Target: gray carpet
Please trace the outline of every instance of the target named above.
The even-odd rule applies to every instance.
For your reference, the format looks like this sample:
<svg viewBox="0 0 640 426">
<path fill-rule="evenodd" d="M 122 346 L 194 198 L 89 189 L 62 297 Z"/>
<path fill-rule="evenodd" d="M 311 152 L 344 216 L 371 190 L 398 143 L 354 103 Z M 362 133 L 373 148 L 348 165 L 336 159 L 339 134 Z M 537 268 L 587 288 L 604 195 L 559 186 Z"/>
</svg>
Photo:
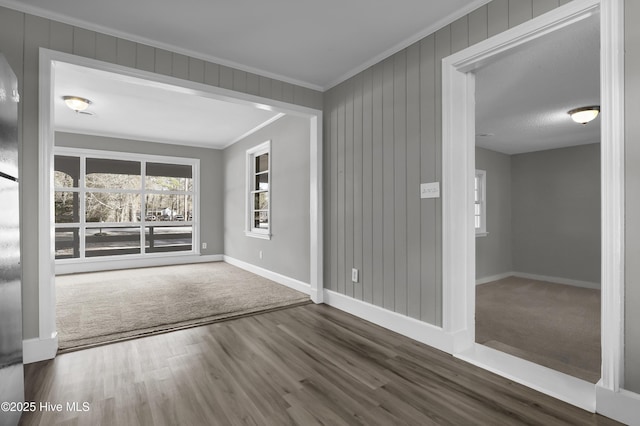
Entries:
<svg viewBox="0 0 640 426">
<path fill-rule="evenodd" d="M 600 291 L 515 277 L 510 277 L 498 281 L 476 286 L 476 342 L 594 383 L 600 379 L 601 352 L 600 345 Z"/>
<path fill-rule="evenodd" d="M 57 322 L 59 346 L 62 351 L 74 349 L 214 322 L 220 320 L 310 302 L 307 295 L 223 262 L 204 263 L 56 276 Z"/>
</svg>

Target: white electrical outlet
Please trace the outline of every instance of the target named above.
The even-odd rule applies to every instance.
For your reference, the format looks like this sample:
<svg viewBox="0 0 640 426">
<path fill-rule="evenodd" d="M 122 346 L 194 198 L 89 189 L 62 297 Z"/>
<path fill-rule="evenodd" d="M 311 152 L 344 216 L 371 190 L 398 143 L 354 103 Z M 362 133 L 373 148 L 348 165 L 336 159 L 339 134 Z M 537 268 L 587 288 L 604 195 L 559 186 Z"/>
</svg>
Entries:
<svg viewBox="0 0 640 426">
<path fill-rule="evenodd" d="M 205 242 L 203 242 L 201 246 L 202 246 L 202 249 L 207 249 L 207 243 Z"/>
<path fill-rule="evenodd" d="M 359 280 L 359 273 L 358 269 L 354 268 L 352 270 L 352 282 L 357 283 Z"/>
<path fill-rule="evenodd" d="M 261 249 L 259 252 L 259 258 L 262 259 L 263 257 L 263 253 Z"/>
</svg>

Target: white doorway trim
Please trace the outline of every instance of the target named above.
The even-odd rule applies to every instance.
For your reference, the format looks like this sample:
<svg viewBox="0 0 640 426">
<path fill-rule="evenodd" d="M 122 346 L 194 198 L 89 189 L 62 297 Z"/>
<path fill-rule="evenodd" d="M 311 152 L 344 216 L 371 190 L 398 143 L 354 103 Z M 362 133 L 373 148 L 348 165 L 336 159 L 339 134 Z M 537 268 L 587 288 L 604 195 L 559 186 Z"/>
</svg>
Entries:
<svg viewBox="0 0 640 426">
<path fill-rule="evenodd" d="M 602 228 L 602 378 L 597 386 L 616 393 L 621 386 L 623 375 L 623 319 L 624 285 L 623 280 L 624 192 L 624 61 L 623 0 L 575 0 L 567 4 L 444 59 L 442 83 L 443 111 L 443 330 L 455 336 L 454 354 L 503 375 L 588 410 L 595 411 L 595 386 L 548 369 L 531 374 L 531 364 L 517 358 L 499 354 L 475 343 L 475 234 L 473 218 L 473 182 L 475 166 L 475 82 L 473 71 L 495 58 L 532 40 L 598 13 L 600 17 L 601 49 L 601 115 Z"/>
<path fill-rule="evenodd" d="M 29 358 L 31 362 L 54 358 L 57 350 L 55 299 L 55 260 L 53 194 L 54 124 L 54 88 L 55 62 L 62 62 L 147 80 L 153 85 L 160 85 L 176 92 L 200 96 L 267 109 L 308 119 L 310 124 L 310 184 L 309 188 L 310 202 L 309 208 L 310 230 L 310 278 L 309 295 L 314 303 L 323 303 L 323 268 L 322 165 L 322 111 L 297 105 L 181 79 L 52 50 L 41 48 L 39 54 L 39 220 L 38 224 L 39 240 L 39 339 L 30 339 L 33 355 Z M 203 256 L 209 261 L 216 256 Z"/>
</svg>

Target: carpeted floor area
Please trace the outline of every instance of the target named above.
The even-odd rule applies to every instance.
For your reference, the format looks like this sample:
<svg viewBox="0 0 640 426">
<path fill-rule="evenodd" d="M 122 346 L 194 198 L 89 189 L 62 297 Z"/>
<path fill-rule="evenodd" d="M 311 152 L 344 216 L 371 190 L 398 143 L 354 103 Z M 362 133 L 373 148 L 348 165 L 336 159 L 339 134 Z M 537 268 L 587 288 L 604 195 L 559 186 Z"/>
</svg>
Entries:
<svg viewBox="0 0 640 426">
<path fill-rule="evenodd" d="M 56 276 L 57 326 L 60 351 L 66 351 L 218 321 L 224 319 L 306 303 L 311 301 L 307 295 L 223 262 L 203 263 Z"/>
<path fill-rule="evenodd" d="M 601 352 L 600 345 L 600 291 L 515 277 L 511 277 L 476 286 L 476 342 L 594 383 L 600 379 Z"/>
</svg>

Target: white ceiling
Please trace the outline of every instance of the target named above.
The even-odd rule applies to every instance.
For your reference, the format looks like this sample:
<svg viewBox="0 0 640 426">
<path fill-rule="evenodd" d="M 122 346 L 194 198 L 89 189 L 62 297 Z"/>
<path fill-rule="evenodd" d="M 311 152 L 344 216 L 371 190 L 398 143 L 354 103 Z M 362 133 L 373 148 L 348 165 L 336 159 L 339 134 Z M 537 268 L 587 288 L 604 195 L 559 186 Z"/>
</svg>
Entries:
<svg viewBox="0 0 640 426">
<path fill-rule="evenodd" d="M 114 137 L 182 145 L 199 146 L 218 149 L 223 148 L 280 117 L 279 113 L 256 108 L 251 106 L 204 97 L 178 90 L 172 86 L 98 70 L 57 62 L 55 68 L 54 96 L 55 114 L 55 130 L 76 133 Z M 87 111 L 96 115 L 77 114 L 67 107 L 62 99 L 65 95 L 85 97 L 93 102 Z"/>
<path fill-rule="evenodd" d="M 328 0 L 320 1 L 298 0 L 245 0 L 241 1 L 167 0 L 0 0 L 0 4 L 30 13 L 201 58 L 320 90 L 327 89 L 485 3 L 490 0 Z"/>
<path fill-rule="evenodd" d="M 575 124 L 566 112 L 574 108 L 600 104 L 599 71 L 599 16 L 594 16 L 545 36 L 515 53 L 510 54 L 476 71 L 476 142 L 478 146 L 509 154 L 528 152 L 600 142 L 600 117 L 585 125 Z"/>
</svg>

